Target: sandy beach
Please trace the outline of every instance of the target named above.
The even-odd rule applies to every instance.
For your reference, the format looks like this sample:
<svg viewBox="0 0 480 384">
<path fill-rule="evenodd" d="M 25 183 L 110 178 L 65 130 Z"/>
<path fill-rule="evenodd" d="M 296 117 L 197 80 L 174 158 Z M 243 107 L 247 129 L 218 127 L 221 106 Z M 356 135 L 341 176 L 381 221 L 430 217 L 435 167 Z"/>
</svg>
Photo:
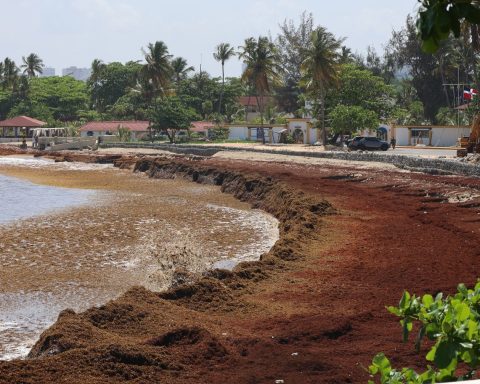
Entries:
<svg viewBox="0 0 480 384">
<path fill-rule="evenodd" d="M 402 343 L 402 332 L 397 319 L 385 310 L 385 305 L 396 305 L 404 289 L 417 294 L 438 292 L 453 293 L 460 281 L 470 286 L 477 281 L 480 249 L 478 236 L 480 181 L 476 178 L 430 175 L 380 167 L 361 167 L 352 163 L 312 163 L 298 158 L 229 158 L 222 155 L 204 159 L 176 156 L 156 157 L 140 156 L 115 159 L 117 165 L 129 164 L 138 171 L 123 169 L 114 178 L 110 168 L 85 173 L 81 180 L 65 170 L 44 173 L 41 178 L 45 182 L 89 188 L 105 187 L 113 195 L 111 208 L 89 213 L 97 224 L 84 231 L 97 241 L 86 245 L 85 274 L 109 282 L 109 272 L 120 268 L 108 265 L 101 271 L 89 267 L 89 259 L 101 248 L 116 249 L 107 230 L 114 231 L 124 214 L 130 222 L 121 229 L 128 235 L 116 240 L 127 247 L 139 239 L 149 244 L 147 234 L 158 229 L 156 222 L 140 222 L 145 214 L 156 210 L 158 185 L 172 196 L 178 197 L 178 185 L 183 192 L 180 197 L 186 199 L 196 192 L 213 189 L 212 202 L 207 191 L 194 198 L 204 208 L 227 199 L 234 207 L 248 203 L 275 216 L 279 222 L 279 241 L 258 261 L 239 264 L 233 271 L 213 270 L 161 293 L 137 286 L 104 305 L 90 308 L 83 312 L 63 311 L 54 325 L 43 333 L 25 361 L 0 362 L 0 383 L 70 382 L 75 383 L 161 382 L 166 383 L 270 383 L 281 380 L 287 383 L 365 383 L 369 377 L 364 369 L 376 353 L 385 352 L 396 365 L 424 369 L 426 363 L 419 359 L 412 343 Z M 179 205 L 164 217 L 175 225 L 184 225 L 205 216 L 202 226 L 209 226 L 219 214 L 217 206 L 210 215 L 203 211 L 196 217 Z M 10 174 L 39 180 L 32 170 L 5 169 Z M 138 264 L 145 287 L 151 287 L 150 274 Z M 78 257 L 59 251 L 58 255 L 73 263 Z M 224 239 L 242 239 L 242 234 L 236 229 Z M 85 161 L 90 161 L 98 155 L 85 153 Z M 212 260 L 202 252 L 198 260 Z M 139 206 L 137 193 L 144 196 Z M 65 224 L 59 219 L 57 228 Z M 230 227 L 222 224 L 222 232 Z"/>
<path fill-rule="evenodd" d="M 105 303 L 134 286 L 143 286 L 155 291 L 169 288 L 177 271 L 194 274 L 203 272 L 216 262 L 233 260 L 232 265 L 242 260 L 254 260 L 269 250 L 278 236 L 276 221 L 261 211 L 252 211 L 248 205 L 218 191 L 218 187 L 197 185 L 181 180 L 151 180 L 144 175 L 116 169 L 109 165 L 87 165 L 68 163 L 41 163 L 30 157 L 17 162 L 0 161 L 0 174 L 18 177 L 38 183 L 71 188 L 80 188 L 99 191 L 87 205 L 67 209 L 52 215 L 43 215 L 18 221 L 0 226 L 0 264 L 0 313 L 30 311 L 33 306 L 40 315 L 38 320 L 33 313 L 31 321 L 26 318 L 30 348 L 47 325 L 54 321 L 61 310 L 69 308 L 79 311 Z M 0 328 L 0 355 L 18 356 L 12 346 L 22 333 L 16 328 L 10 333 Z"/>
</svg>

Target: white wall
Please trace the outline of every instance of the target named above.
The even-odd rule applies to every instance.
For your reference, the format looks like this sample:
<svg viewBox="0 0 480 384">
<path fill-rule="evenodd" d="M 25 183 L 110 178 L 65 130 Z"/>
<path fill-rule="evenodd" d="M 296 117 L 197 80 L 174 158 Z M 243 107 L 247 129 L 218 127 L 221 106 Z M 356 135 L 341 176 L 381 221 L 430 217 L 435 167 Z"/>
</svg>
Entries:
<svg viewBox="0 0 480 384">
<path fill-rule="evenodd" d="M 432 146 L 446 147 L 453 146 L 457 144 L 458 139 L 464 136 L 469 136 L 470 132 L 470 127 L 460 128 L 444 128 L 438 127 L 440 128 L 432 128 Z"/>
<path fill-rule="evenodd" d="M 229 127 L 229 134 L 228 139 L 233 140 L 247 140 L 248 138 L 248 127 L 236 126 L 234 127 Z"/>
<path fill-rule="evenodd" d="M 409 132 L 408 128 L 404 127 L 395 127 L 396 145 L 401 146 L 406 146 L 410 145 L 409 140 Z"/>
</svg>

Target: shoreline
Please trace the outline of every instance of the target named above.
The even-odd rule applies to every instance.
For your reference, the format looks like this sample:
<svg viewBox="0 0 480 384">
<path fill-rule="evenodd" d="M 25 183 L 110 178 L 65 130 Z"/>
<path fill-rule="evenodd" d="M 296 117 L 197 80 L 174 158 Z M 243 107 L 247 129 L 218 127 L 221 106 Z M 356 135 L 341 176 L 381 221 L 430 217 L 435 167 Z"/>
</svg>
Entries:
<svg viewBox="0 0 480 384">
<path fill-rule="evenodd" d="M 280 222 L 281 237 L 275 246 L 257 262 L 243 263 L 232 271 L 215 270 L 205 274 L 196 283 L 179 286 L 160 294 L 137 287 L 103 306 L 80 313 L 65 310 L 54 325 L 43 334 L 27 361 L 0 363 L 1 383 L 14 382 L 19 378 L 28 383 L 67 379 L 75 383 L 92 382 L 112 383 L 132 381 L 178 383 L 270 383 L 278 379 L 294 383 L 340 382 L 365 383 L 369 376 L 359 366 L 367 366 L 377 352 L 383 351 L 399 366 L 424 367 L 411 345 L 401 344 L 401 331 L 396 318 L 385 311 L 385 305 L 396 304 L 404 288 L 417 294 L 434 291 L 453 292 L 460 281 L 470 285 L 477 279 L 479 245 L 477 239 L 480 180 L 466 177 L 433 176 L 409 172 L 387 172 L 377 169 L 358 169 L 353 166 L 323 167 L 289 163 L 265 162 L 212 158 L 203 159 L 142 157 L 123 159 L 119 157 L 116 165 L 131 164 L 138 171 L 157 178 L 185 178 L 200 183 L 220 185 L 223 191 L 276 215 Z"/>
<path fill-rule="evenodd" d="M 4 256 L 14 257 L 12 252 L 26 252 L 26 258 L 46 272 L 33 288 L 37 291 L 57 280 L 58 287 L 47 288 L 59 295 L 64 291 L 87 290 L 83 295 L 79 292 L 77 301 L 94 300 L 90 305 L 76 304 L 67 306 L 76 310 L 85 310 L 93 304 L 104 304 L 125 291 L 128 286 L 142 285 L 156 290 L 167 287 L 176 281 L 190 280 L 213 264 L 222 260 L 223 255 L 236 258 L 240 248 L 251 258 L 258 257 L 258 250 L 270 245 L 266 238 L 254 246 L 248 245 L 254 240 L 247 237 L 255 226 L 263 229 L 274 224 L 267 221 L 267 216 L 248 209 L 246 205 L 236 203 L 232 205 L 233 198 L 217 198 L 218 191 L 211 187 L 195 188 L 184 182 L 176 181 L 160 182 L 117 169 L 106 169 L 79 170 L 56 166 L 44 169 L 25 167 L 0 167 L 0 172 L 49 185 L 61 185 L 66 188 L 76 187 L 79 182 L 85 187 L 109 186 L 104 195 L 99 197 L 94 209 L 90 206 L 73 207 L 53 214 L 36 216 L 0 228 L 5 244 L 0 247 L 0 259 Z M 187 210 L 177 205 L 194 198 L 213 203 L 218 200 L 218 205 L 203 210 L 207 218 L 198 223 L 209 221 L 211 235 L 201 228 L 194 234 L 185 228 L 194 228 L 193 223 L 186 226 L 170 215 L 186 216 Z M 236 235 L 242 242 L 228 245 L 226 241 L 214 241 L 220 232 L 220 222 L 229 222 L 237 218 L 248 222 L 238 227 Z M 18 275 L 16 284 L 8 286 L 6 276 L 0 286 L 0 295 L 4 290 L 29 292 L 25 279 L 8 263 L 0 273 L 7 274 L 12 278 Z M 152 196 L 152 202 L 156 201 L 152 194 L 159 188 L 168 188 L 155 199 L 167 198 L 163 205 L 146 213 L 142 206 L 135 214 L 138 196 Z M 70 255 L 64 257 L 61 250 L 51 251 L 39 242 L 43 233 L 48 233 L 46 229 L 55 235 L 49 241 L 51 245 L 67 242 Z M 67 265 L 81 263 L 81 274 L 75 273 L 76 266 L 72 265 L 74 275 L 56 268 L 53 257 L 62 259 Z M 97 294 L 89 292 L 92 279 L 104 280 L 101 275 L 119 275 L 118 285 L 113 278 L 107 278 Z M 161 236 L 165 225 L 177 234 L 178 240 L 170 239 L 160 243 L 151 237 L 156 233 Z M 14 234 L 19 227 L 30 232 L 26 239 Z M 193 215 L 202 205 L 198 201 L 188 212 Z M 201 253 L 194 245 L 203 240 L 202 250 L 212 249 Z M 48 251 L 43 257 L 37 257 L 35 249 Z M 170 204 L 173 210 L 171 214 L 161 213 Z M 276 238 L 272 228 L 267 237 L 275 242 Z M 79 234 L 74 225 L 80 225 L 85 233 Z M 223 232 L 227 239 L 234 235 L 232 231 Z M 72 288 L 68 288 L 72 278 L 77 280 Z M 108 265 L 96 265 L 97 260 L 102 263 L 109 261 Z M 218 215 L 218 209 L 228 209 L 223 213 Z M 26 241 L 28 248 L 18 248 Z M 56 183 L 60 174 L 63 179 L 60 183 Z M 70 237 L 80 236 L 77 241 Z M 53 303 L 52 310 L 59 307 Z M 62 226 L 73 229 L 63 230 Z M 84 180 L 78 181 L 81 176 Z"/>
</svg>

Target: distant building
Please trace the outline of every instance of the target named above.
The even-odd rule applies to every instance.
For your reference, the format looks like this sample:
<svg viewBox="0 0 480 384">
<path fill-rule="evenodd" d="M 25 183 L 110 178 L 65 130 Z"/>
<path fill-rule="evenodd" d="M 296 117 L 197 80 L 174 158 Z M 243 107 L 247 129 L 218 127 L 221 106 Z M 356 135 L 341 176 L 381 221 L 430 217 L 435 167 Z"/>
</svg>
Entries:
<svg viewBox="0 0 480 384">
<path fill-rule="evenodd" d="M 149 121 L 94 121 L 88 122 L 80 128 L 80 133 L 81 137 L 95 137 L 107 135 L 118 135 L 118 127 L 128 128 L 131 133 L 131 139 L 135 140 L 140 139 L 149 135 L 150 131 L 150 126 Z"/>
<path fill-rule="evenodd" d="M 39 77 L 49 77 L 54 76 L 56 75 L 56 71 L 55 68 L 49 67 L 44 67 L 41 74 L 39 74 Z"/>
<path fill-rule="evenodd" d="M 91 73 L 91 69 L 89 68 L 80 68 L 73 66 L 70 67 L 62 69 L 62 76 L 70 76 L 76 79 L 76 80 L 85 81 L 89 78 Z"/>
</svg>

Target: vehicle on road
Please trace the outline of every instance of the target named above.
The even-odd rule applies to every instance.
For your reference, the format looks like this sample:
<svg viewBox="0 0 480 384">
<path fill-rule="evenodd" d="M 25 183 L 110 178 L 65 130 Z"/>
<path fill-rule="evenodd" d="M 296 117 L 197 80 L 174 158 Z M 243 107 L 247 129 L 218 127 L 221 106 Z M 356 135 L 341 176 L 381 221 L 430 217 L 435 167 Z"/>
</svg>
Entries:
<svg viewBox="0 0 480 384">
<path fill-rule="evenodd" d="M 346 144 L 349 150 L 380 150 L 387 151 L 390 147 L 389 143 L 380 139 L 376 137 L 368 137 L 356 136 Z"/>
</svg>

